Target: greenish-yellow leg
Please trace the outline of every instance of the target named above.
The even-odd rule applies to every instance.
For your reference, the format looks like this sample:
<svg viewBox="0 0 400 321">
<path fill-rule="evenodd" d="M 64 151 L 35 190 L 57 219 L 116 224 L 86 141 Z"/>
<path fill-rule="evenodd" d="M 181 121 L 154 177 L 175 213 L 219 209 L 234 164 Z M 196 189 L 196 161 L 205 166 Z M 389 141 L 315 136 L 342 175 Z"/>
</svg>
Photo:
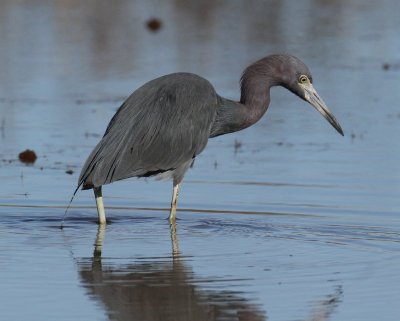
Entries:
<svg viewBox="0 0 400 321">
<path fill-rule="evenodd" d="M 170 213 L 169 217 L 169 221 L 171 224 L 175 222 L 176 220 L 176 212 L 177 202 L 179 191 L 180 184 L 176 184 L 173 188 L 173 193 L 172 197 Z"/>
<path fill-rule="evenodd" d="M 98 223 L 101 224 L 106 224 L 106 218 L 105 213 L 103 200 L 102 193 L 102 188 L 100 185 L 99 187 L 95 187 L 93 188 L 95 196 L 96 203 L 98 215 Z"/>
</svg>

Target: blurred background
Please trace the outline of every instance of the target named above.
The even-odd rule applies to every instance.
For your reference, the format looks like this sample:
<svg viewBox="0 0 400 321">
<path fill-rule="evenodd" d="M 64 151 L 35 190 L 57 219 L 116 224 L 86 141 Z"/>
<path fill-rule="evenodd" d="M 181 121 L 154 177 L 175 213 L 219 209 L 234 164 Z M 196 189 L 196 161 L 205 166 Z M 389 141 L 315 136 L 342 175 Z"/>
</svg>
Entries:
<svg viewBox="0 0 400 321">
<path fill-rule="evenodd" d="M 7 319 L 42 319 L 49 308 L 56 319 L 115 319 L 116 306 L 105 308 L 109 301 L 93 290 L 86 296 L 80 285 L 91 288 L 92 276 L 86 273 L 96 231 L 96 213 L 92 191 L 78 192 L 67 217 L 67 233 L 61 237 L 56 229 L 77 183 L 80 169 L 92 149 L 101 138 L 110 119 L 122 102 L 137 88 L 149 80 L 168 73 L 183 71 L 196 73 L 208 79 L 223 97 L 239 100 L 239 76 L 249 64 L 271 53 L 290 53 L 304 61 L 312 71 L 314 85 L 344 129 L 345 137 L 340 137 L 314 109 L 283 88 L 272 88 L 270 109 L 257 124 L 241 132 L 212 139 L 186 176 L 182 186 L 178 208 L 181 247 L 191 271 L 198 277 L 214 277 L 211 285 L 227 290 L 239 302 L 243 297 L 257 305 L 253 319 L 292 320 L 393 320 L 400 315 L 397 266 L 400 262 L 399 245 L 400 139 L 400 2 L 393 0 L 210 1 L 2 0 L 0 4 L 0 206 L 0 265 L 3 293 L 0 297 Z M 103 192 L 112 224 L 107 229 L 109 268 L 122 265 L 129 270 L 136 257 L 170 255 L 169 232 L 163 219 L 167 216 L 172 190 L 171 182 L 132 179 L 105 186 Z M 38 158 L 27 165 L 19 160 L 19 153 L 27 149 L 33 150 Z M 75 304 L 84 312 L 72 314 L 62 302 Z M 50 288 L 43 275 L 52 275 L 57 288 Z M 207 294 L 201 299 L 210 302 L 220 295 Z M 26 302 L 26 312 L 17 309 L 21 298 Z M 224 283 L 215 283 L 215 277 L 231 277 Z M 313 309 L 316 300 L 329 309 Z M 33 245 L 40 257 L 28 250 L 26 244 Z M 104 302 L 103 308 L 87 302 Z M 149 269 L 149 265 L 133 269 Z M 23 282 L 14 275 L 24 276 Z"/>
<path fill-rule="evenodd" d="M 397 2 L 388 0 L 377 3 L 373 1 L 150 1 L 55 1 L 4 1 L 0 2 L 0 104 L 2 177 L 13 171 L 18 176 L 27 174 L 36 176 L 31 186 L 24 186 L 12 179 L 1 192 L 0 199 L 25 198 L 14 194 L 30 194 L 30 201 L 48 202 L 55 199 L 60 205 L 69 198 L 84 160 L 102 135 L 109 120 L 123 100 L 135 89 L 150 79 L 172 72 L 183 71 L 198 73 L 212 82 L 219 94 L 232 99 L 239 99 L 239 79 L 242 71 L 250 63 L 268 54 L 282 52 L 296 55 L 308 64 L 313 74 L 316 88 L 342 124 L 346 135 L 343 140 L 308 106 L 283 89 L 273 88 L 269 113 L 252 129 L 213 140 L 196 163 L 195 169 L 188 174 L 186 180 L 201 180 L 205 173 L 219 171 L 215 180 L 238 180 L 306 184 L 310 182 L 331 183 L 332 178 L 339 185 L 353 189 L 372 189 L 360 202 L 375 206 L 380 198 L 399 191 L 399 154 L 393 143 L 399 135 L 398 84 L 400 68 Z M 147 205 L 161 198 L 163 207 L 171 191 L 163 187 L 149 198 L 135 193 L 136 185 L 142 191 L 143 185 L 129 182 L 129 195 L 140 198 Z M 27 148 L 32 149 L 39 155 L 35 166 L 26 168 L 17 161 L 17 154 Z M 200 191 L 196 185 L 195 192 L 184 193 L 183 201 L 198 207 L 208 196 L 194 197 Z M 236 197 L 225 200 L 223 195 L 214 206 L 223 203 L 230 204 Z M 123 196 L 115 183 L 109 193 Z M 59 191 L 49 198 L 48 191 L 51 186 Z M 65 170 L 73 170 L 73 175 L 65 175 Z M 47 182 L 45 176 L 52 177 L 52 182 Z"/>
</svg>

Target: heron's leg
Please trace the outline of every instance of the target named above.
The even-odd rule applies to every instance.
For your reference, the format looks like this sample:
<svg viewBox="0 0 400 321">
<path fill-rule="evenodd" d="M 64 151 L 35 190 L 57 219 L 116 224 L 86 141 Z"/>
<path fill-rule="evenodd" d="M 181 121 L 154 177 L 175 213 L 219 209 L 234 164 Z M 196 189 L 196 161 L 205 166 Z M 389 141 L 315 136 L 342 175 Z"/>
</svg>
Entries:
<svg viewBox="0 0 400 321">
<path fill-rule="evenodd" d="M 101 224 L 105 224 L 106 222 L 105 212 L 104 207 L 102 193 L 102 186 L 98 186 L 100 187 L 95 187 L 93 188 L 95 196 L 96 203 L 98 215 L 98 219 L 99 219 L 98 223 Z"/>
<path fill-rule="evenodd" d="M 169 217 L 169 221 L 171 224 L 175 222 L 176 220 L 176 212 L 177 202 L 179 191 L 180 184 L 178 183 L 173 186 L 173 193 L 172 197 L 170 213 Z"/>
</svg>

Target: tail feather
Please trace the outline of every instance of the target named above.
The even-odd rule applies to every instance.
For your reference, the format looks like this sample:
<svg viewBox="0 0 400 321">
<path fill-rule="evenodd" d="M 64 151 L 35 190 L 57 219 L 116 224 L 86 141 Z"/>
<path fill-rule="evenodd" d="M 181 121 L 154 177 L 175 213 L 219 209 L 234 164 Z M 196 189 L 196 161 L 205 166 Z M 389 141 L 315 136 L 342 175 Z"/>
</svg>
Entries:
<svg viewBox="0 0 400 321">
<path fill-rule="evenodd" d="M 60 229 L 63 229 L 64 227 L 65 218 L 74 198 L 76 194 L 83 182 L 80 182 L 74 192 L 66 209 L 62 218 L 61 225 L 60 224 Z"/>
</svg>

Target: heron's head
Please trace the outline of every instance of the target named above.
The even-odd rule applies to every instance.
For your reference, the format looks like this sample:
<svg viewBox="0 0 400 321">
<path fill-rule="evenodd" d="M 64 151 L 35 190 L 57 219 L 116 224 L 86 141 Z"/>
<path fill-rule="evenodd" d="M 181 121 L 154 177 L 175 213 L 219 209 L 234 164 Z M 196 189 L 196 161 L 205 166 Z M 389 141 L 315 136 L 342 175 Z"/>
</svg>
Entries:
<svg viewBox="0 0 400 321">
<path fill-rule="evenodd" d="M 343 131 L 340 125 L 332 113 L 324 102 L 320 97 L 313 86 L 313 80 L 310 72 L 307 66 L 300 60 L 294 56 L 284 55 L 279 55 L 281 63 L 279 64 L 280 84 L 298 96 L 312 105 L 343 137 Z"/>
</svg>

